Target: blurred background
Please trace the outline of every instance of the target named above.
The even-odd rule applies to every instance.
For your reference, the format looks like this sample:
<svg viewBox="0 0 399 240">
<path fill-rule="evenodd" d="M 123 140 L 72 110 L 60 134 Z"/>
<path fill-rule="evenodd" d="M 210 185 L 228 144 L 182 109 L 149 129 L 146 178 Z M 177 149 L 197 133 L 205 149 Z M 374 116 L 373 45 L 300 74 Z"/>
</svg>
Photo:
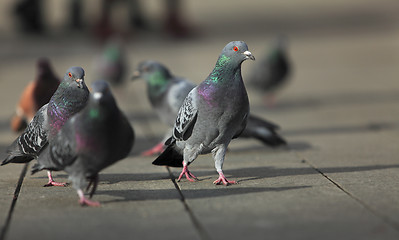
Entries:
<svg viewBox="0 0 399 240">
<path fill-rule="evenodd" d="M 292 66 L 288 82 L 278 93 L 274 107 L 269 109 L 260 104 L 262 96 L 249 89 L 252 110 L 266 114 L 286 128 L 306 126 L 306 119 L 298 119 L 295 123 L 287 120 L 292 112 L 352 102 L 359 104 L 374 101 L 385 101 L 399 98 L 398 68 L 399 60 L 399 2 L 395 0 L 316 1 L 312 0 L 284 1 L 271 0 L 265 1 L 250 0 L 244 1 L 212 1 L 208 0 L 198 1 L 191 0 L 181 1 L 159 0 L 133 1 L 125 0 L 2 0 L 0 4 L 0 100 L 3 104 L 0 114 L 3 142 L 9 142 L 8 122 L 15 109 L 15 105 L 24 86 L 36 76 L 36 60 L 41 57 L 48 57 L 57 76 L 62 77 L 69 66 L 80 65 L 86 70 L 86 79 L 88 85 L 98 77 L 96 63 L 111 39 L 116 39 L 123 54 L 125 69 L 122 86 L 116 94 L 127 113 L 139 112 L 151 114 L 150 107 L 145 95 L 145 81 L 130 83 L 130 78 L 138 63 L 150 59 L 162 62 L 176 75 L 185 77 L 196 83 L 201 82 L 211 71 L 221 50 L 228 41 L 243 40 L 258 60 L 264 58 L 276 37 L 283 35 L 287 40 L 287 54 Z M 256 66 L 257 61 L 243 63 L 244 82 Z M 349 117 L 345 116 L 340 120 L 347 121 Z"/>
</svg>

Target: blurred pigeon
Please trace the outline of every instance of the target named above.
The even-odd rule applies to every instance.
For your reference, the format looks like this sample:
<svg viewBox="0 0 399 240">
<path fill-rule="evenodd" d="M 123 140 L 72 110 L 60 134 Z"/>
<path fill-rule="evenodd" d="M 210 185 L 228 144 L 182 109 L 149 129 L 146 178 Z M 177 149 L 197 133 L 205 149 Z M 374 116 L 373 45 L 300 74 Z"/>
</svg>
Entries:
<svg viewBox="0 0 399 240">
<path fill-rule="evenodd" d="M 284 36 L 279 36 L 275 41 L 271 48 L 265 57 L 258 62 L 254 67 L 253 71 L 248 80 L 249 85 L 255 89 L 262 92 L 265 96 L 265 101 L 268 106 L 273 106 L 274 104 L 276 91 L 286 82 L 290 73 L 291 65 L 287 55 L 287 40 Z"/>
<path fill-rule="evenodd" d="M 96 79 L 102 79 L 107 81 L 111 84 L 116 86 L 122 84 L 124 79 L 126 68 L 126 59 L 121 39 L 114 37 L 109 40 L 105 46 L 103 51 L 100 55 L 96 56 L 93 61 L 93 65 L 94 73 Z"/>
<path fill-rule="evenodd" d="M 133 78 L 143 78 L 147 83 L 147 94 L 151 104 L 161 121 L 172 128 L 179 110 L 186 96 L 196 85 L 183 78 L 173 76 L 167 68 L 167 67 L 156 61 L 144 61 L 139 64 L 138 70 L 134 72 Z M 285 140 L 275 132 L 280 128 L 275 124 L 250 114 L 248 118 L 247 126 L 240 137 L 255 138 L 270 146 L 274 147 L 286 144 Z M 168 131 L 165 139 L 151 149 L 142 154 L 146 156 L 161 153 L 164 148 L 164 143 L 167 138 L 169 138 L 171 131 Z"/>
<path fill-rule="evenodd" d="M 152 163 L 156 165 L 163 165 L 183 168 L 178 180 L 184 175 L 189 181 L 193 181 L 197 178 L 188 170 L 188 165 L 196 159 L 199 154 L 206 154 L 212 152 L 215 162 L 215 167 L 220 177 L 213 183 L 218 184 L 222 183 L 226 185 L 236 183 L 235 181 L 228 181 L 223 173 L 222 168 L 226 151 L 231 139 L 239 136 L 246 126 L 247 118 L 249 111 L 249 103 L 247 93 L 241 75 L 241 65 L 244 60 L 249 59 L 254 60 L 255 58 L 248 49 L 246 43 L 241 41 L 234 41 L 227 44 L 222 51 L 213 70 L 207 78 L 199 85 L 190 91 L 179 111 L 176 119 L 172 137 L 165 143 L 168 145 L 164 152 L 156 159 Z"/>
<path fill-rule="evenodd" d="M 27 126 L 28 122 L 30 122 L 33 118 L 36 113 L 43 105 L 47 104 L 54 93 L 57 89 L 60 82 L 59 78 L 55 75 L 50 64 L 49 60 L 45 58 L 42 58 L 37 61 L 37 68 L 38 70 L 35 79 L 28 84 L 22 93 L 16 108 L 16 112 L 11 121 L 11 126 L 12 130 L 16 132 L 24 130 Z"/>
<path fill-rule="evenodd" d="M 89 92 L 84 80 L 84 70 L 80 67 L 70 67 L 67 71 L 62 82 L 48 103 L 38 110 L 33 119 L 24 131 L 7 149 L 7 158 L 3 161 L 1 165 L 4 165 L 8 163 L 25 163 L 37 158 L 50 142 L 54 139 L 58 132 L 67 120 L 73 115 L 81 110 L 85 106 L 89 96 Z M 54 182 L 50 171 L 48 172 L 49 182 L 44 186 L 65 186 L 65 183 L 60 183 Z"/>
<path fill-rule="evenodd" d="M 95 81 L 92 86 L 92 92 L 85 108 L 68 120 L 57 134 L 54 139 L 38 158 L 38 162 L 33 168 L 32 173 L 45 169 L 52 170 L 65 170 L 69 175 L 71 181 L 79 196 L 81 205 L 96 206 L 100 204 L 85 198 L 83 191 L 87 184 L 86 179 L 91 180 L 87 188 L 88 190 L 91 186 L 90 199 L 95 192 L 98 182 L 98 175 L 99 171 L 121 159 L 125 158 L 129 153 L 132 147 L 134 140 L 134 132 L 129 122 L 123 113 L 119 109 L 106 81 Z"/>
<path fill-rule="evenodd" d="M 165 137 L 161 142 L 151 149 L 142 153 L 143 156 L 148 156 L 161 153 L 164 149 L 164 141 L 169 138 L 178 112 L 186 96 L 196 85 L 190 82 L 185 79 L 173 76 L 165 66 L 155 61 L 147 61 L 139 63 L 138 70 L 134 72 L 133 79 L 142 78 L 147 82 L 147 94 L 152 107 L 153 107 L 161 121 L 172 129 L 167 132 Z"/>
</svg>

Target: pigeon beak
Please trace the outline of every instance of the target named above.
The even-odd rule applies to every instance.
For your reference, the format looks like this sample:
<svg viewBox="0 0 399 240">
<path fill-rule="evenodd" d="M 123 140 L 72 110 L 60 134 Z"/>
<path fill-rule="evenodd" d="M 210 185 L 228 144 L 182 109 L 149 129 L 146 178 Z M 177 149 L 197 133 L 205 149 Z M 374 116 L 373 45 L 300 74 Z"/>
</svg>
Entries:
<svg viewBox="0 0 399 240">
<path fill-rule="evenodd" d="M 252 60 L 255 60 L 255 58 L 250 51 L 246 51 L 243 53 L 246 57 L 247 60 L 248 58 Z"/>
<path fill-rule="evenodd" d="M 74 81 L 76 81 L 78 88 L 83 88 L 83 79 L 77 79 Z"/>
<path fill-rule="evenodd" d="M 133 77 L 132 75 L 131 80 L 135 80 L 141 77 L 141 72 L 138 70 L 137 70 L 133 72 Z"/>
</svg>

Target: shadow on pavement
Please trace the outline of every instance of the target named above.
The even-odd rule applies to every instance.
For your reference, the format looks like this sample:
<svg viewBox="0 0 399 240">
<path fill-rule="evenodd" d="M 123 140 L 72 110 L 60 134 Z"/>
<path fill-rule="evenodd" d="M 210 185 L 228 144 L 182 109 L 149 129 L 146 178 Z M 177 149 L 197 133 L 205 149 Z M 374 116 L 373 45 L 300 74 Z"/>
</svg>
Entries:
<svg viewBox="0 0 399 240">
<path fill-rule="evenodd" d="M 305 188 L 309 188 L 311 186 L 294 186 L 292 187 L 270 187 L 266 188 L 258 187 L 260 188 L 248 187 L 243 188 L 241 187 L 237 187 L 225 188 L 225 187 L 210 189 L 199 189 L 181 190 L 185 198 L 190 199 L 208 198 L 215 197 L 234 195 L 239 195 L 252 193 L 265 192 L 274 192 L 292 190 Z M 102 191 L 100 190 L 96 192 L 96 195 L 108 195 L 120 198 L 118 199 L 102 202 L 105 203 L 133 201 L 156 200 L 162 200 L 179 199 L 180 197 L 176 189 L 163 189 L 161 190 L 110 190 Z"/>
</svg>

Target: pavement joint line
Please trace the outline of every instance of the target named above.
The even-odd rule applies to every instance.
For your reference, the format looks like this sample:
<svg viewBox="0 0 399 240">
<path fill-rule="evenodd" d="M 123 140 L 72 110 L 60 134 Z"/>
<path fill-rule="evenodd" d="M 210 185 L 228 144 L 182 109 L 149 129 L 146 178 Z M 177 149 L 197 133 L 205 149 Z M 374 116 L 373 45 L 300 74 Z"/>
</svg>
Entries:
<svg viewBox="0 0 399 240">
<path fill-rule="evenodd" d="M 199 235 L 202 240 L 210 240 L 211 238 L 209 234 L 197 218 L 187 203 L 184 195 L 180 187 L 177 183 L 175 179 L 175 177 L 169 167 L 166 167 L 166 168 L 173 183 L 180 196 L 180 199 L 193 224 Z"/>
<path fill-rule="evenodd" d="M 307 164 L 308 165 L 320 174 L 326 179 L 347 195 L 358 203 L 375 216 L 379 218 L 394 229 L 399 232 L 399 223 L 395 221 L 374 209 L 374 208 L 346 189 L 337 182 L 335 181 L 326 174 L 321 170 L 311 163 L 304 158 L 302 158 L 302 162 Z"/>
<path fill-rule="evenodd" d="M 29 164 L 29 162 L 25 164 L 20 174 L 20 176 L 18 180 L 16 188 L 14 192 L 13 198 L 11 204 L 5 223 L 1 230 L 0 236 L 0 240 L 5 240 L 7 232 L 11 223 L 12 216 L 17 202 L 18 198 L 24 179 L 26 175 Z"/>
</svg>

